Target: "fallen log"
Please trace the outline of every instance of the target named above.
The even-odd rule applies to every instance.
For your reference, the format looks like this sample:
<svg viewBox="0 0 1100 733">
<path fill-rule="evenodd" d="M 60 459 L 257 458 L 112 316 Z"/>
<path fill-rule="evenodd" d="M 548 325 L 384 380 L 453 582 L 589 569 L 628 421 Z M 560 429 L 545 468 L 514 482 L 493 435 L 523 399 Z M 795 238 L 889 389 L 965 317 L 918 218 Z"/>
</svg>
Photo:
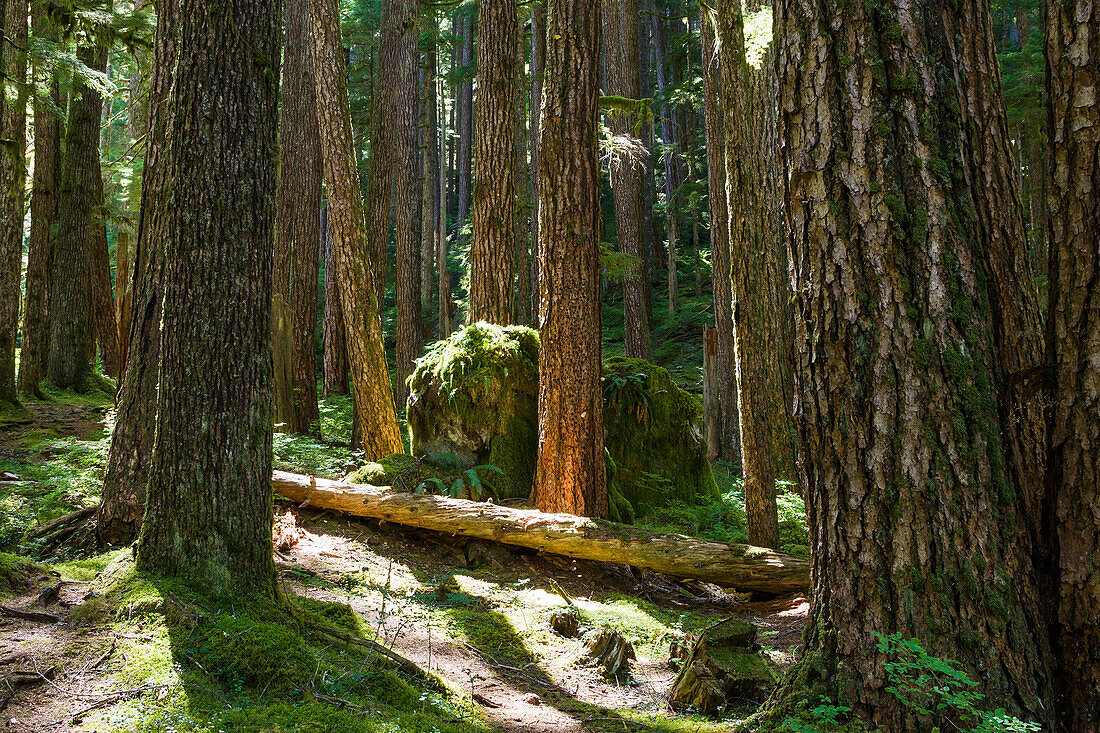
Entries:
<svg viewBox="0 0 1100 733">
<path fill-rule="evenodd" d="M 746 590 L 778 594 L 807 590 L 809 582 L 809 563 L 803 559 L 757 547 L 710 542 L 684 536 L 655 534 L 636 527 L 564 514 L 553 514 L 432 495 L 398 492 L 390 488 L 339 482 L 275 470 L 272 483 L 277 495 L 318 508 L 337 510 L 353 516 L 368 517 L 419 528 L 472 537 L 582 559 L 624 564 L 683 578 L 695 579 Z"/>
</svg>

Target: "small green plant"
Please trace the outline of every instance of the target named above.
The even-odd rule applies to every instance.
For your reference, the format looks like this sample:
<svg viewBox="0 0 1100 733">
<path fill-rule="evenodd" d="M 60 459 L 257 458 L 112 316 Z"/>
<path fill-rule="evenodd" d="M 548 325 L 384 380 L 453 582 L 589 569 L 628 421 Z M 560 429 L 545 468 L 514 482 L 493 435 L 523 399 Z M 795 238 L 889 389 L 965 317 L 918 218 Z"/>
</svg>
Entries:
<svg viewBox="0 0 1100 733">
<path fill-rule="evenodd" d="M 790 717 L 784 723 L 784 729 L 793 733 L 819 733 L 843 726 L 844 720 L 851 714 L 851 708 L 843 706 L 834 705 L 827 697 L 821 696 L 819 705 L 808 712 L 809 721 L 801 721 Z"/>
<path fill-rule="evenodd" d="M 607 373 L 602 378 L 602 385 L 605 404 L 628 414 L 632 414 L 640 423 L 649 423 L 649 407 L 648 374 L 641 372 L 623 374 Z"/>
<path fill-rule="evenodd" d="M 419 485 L 414 493 L 423 494 L 429 486 L 434 486 L 438 489 L 440 494 L 454 498 L 469 498 L 474 501 L 478 501 L 487 496 L 495 499 L 492 490 L 481 481 L 479 471 L 484 470 L 491 471 L 503 475 L 503 471 L 496 466 L 488 465 L 478 465 L 464 471 L 462 475 L 449 486 L 439 479 L 434 477 L 426 479 Z"/>
</svg>

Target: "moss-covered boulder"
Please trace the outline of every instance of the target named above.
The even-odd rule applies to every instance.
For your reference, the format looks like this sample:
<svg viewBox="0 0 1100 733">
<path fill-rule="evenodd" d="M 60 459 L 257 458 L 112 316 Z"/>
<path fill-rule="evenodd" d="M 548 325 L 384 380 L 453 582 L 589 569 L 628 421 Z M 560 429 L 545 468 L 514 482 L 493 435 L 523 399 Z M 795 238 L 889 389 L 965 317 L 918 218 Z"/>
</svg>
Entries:
<svg viewBox="0 0 1100 733">
<path fill-rule="evenodd" d="M 538 364 L 538 334 L 532 329 L 520 326 L 502 327 L 479 322 L 457 332 L 448 339 L 439 342 L 421 359 L 409 381 L 410 391 L 407 414 L 412 453 L 441 465 L 453 461 L 463 469 L 479 465 L 494 465 L 501 473 L 487 472 L 483 479 L 497 499 L 524 497 L 529 494 L 534 473 L 537 432 Z"/>
<path fill-rule="evenodd" d="M 533 481 L 537 447 L 538 333 L 526 327 L 501 327 L 478 322 L 437 343 L 419 363 L 410 381 L 408 421 L 412 454 L 425 458 L 409 476 L 432 464 L 460 466 L 493 465 L 504 473 L 481 472 L 482 479 L 499 499 L 527 496 Z M 677 386 L 666 370 L 642 360 L 613 358 L 604 363 L 605 420 L 612 519 L 629 523 L 652 509 L 674 503 L 706 503 L 718 497 L 701 431 L 702 417 L 701 402 Z M 394 483 L 390 470 L 377 474 L 385 481 L 362 480 L 367 483 Z"/>
</svg>

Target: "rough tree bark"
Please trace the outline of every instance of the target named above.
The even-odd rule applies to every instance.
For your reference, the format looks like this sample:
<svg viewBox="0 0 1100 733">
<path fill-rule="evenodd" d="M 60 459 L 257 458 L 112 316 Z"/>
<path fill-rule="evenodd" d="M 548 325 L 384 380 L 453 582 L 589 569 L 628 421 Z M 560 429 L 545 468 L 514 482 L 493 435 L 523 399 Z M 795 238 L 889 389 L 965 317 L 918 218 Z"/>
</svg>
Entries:
<svg viewBox="0 0 1100 733">
<path fill-rule="evenodd" d="M 736 375 L 733 358 L 733 335 L 730 249 L 725 181 L 725 160 L 722 109 L 719 104 L 720 59 L 715 28 L 715 15 L 701 6 L 702 75 L 704 83 L 705 138 L 708 161 L 708 180 L 713 278 L 713 297 L 717 335 L 717 385 L 720 415 L 719 436 L 719 457 L 735 465 L 741 466 L 741 455 Z"/>
<path fill-rule="evenodd" d="M 646 305 L 649 275 L 646 260 L 644 229 L 643 172 L 648 169 L 648 161 L 631 152 L 612 153 L 609 169 L 614 197 L 616 226 L 620 251 L 635 259 L 624 275 L 622 284 L 623 290 L 626 356 L 634 358 L 652 360 L 652 346 Z M 637 0 L 603 0 L 603 45 L 606 93 L 627 100 L 638 100 L 641 95 L 637 62 L 639 18 Z M 638 110 L 612 108 L 607 115 L 612 136 L 640 145 L 642 117 Z"/>
<path fill-rule="evenodd" d="M 97 531 L 100 543 L 107 547 L 125 545 L 136 537 L 142 520 L 150 461 L 156 427 L 160 357 L 160 328 L 163 293 L 162 271 L 164 260 L 167 185 L 166 142 L 170 120 L 167 113 L 169 97 L 176 77 L 174 62 L 177 46 L 176 36 L 179 0 L 164 0 L 157 4 L 157 26 L 147 110 L 145 156 L 142 177 L 142 200 L 137 226 L 131 318 L 127 352 L 128 356 L 118 395 L 117 414 L 104 480 L 101 505 L 97 519 Z"/>
<path fill-rule="evenodd" d="M 237 0 L 229 10 L 202 0 L 180 0 L 178 25 L 179 51 L 176 82 L 167 106 L 173 122 L 168 136 L 164 287 L 160 381 L 169 386 L 158 395 L 157 439 L 151 459 L 147 504 L 136 553 L 137 568 L 150 573 L 199 577 L 214 594 L 247 593 L 280 598 L 272 555 L 272 498 L 270 488 L 272 437 L 272 365 L 269 339 L 270 327 L 276 162 L 271 153 L 277 143 L 281 2 Z"/>
<path fill-rule="evenodd" d="M 456 23 L 458 27 L 459 45 L 457 51 L 459 80 L 456 102 L 456 133 L 458 138 L 457 165 L 457 225 L 459 230 L 469 222 L 472 203 L 472 193 L 471 178 L 474 134 L 473 109 L 474 45 L 474 24 L 475 14 L 470 6 L 456 11 Z"/>
<path fill-rule="evenodd" d="M 472 239 L 469 263 L 470 285 L 468 323 L 483 321 L 508 325 L 513 319 L 515 248 L 515 215 L 516 55 L 518 29 L 517 8 L 514 0 L 480 0 L 478 7 L 477 95 L 474 107 L 474 175 Z"/>
<path fill-rule="evenodd" d="M 336 267 L 335 256 L 329 223 L 329 209 L 327 203 L 322 210 L 320 219 L 321 245 L 324 261 L 323 367 L 323 393 L 325 397 L 348 394 L 348 373 L 349 369 L 343 317 L 340 301 L 340 291 L 336 278 Z"/>
<path fill-rule="evenodd" d="M 48 353 L 48 309 L 54 238 L 52 231 L 57 219 L 61 166 L 61 122 L 53 110 L 60 108 L 60 82 L 43 67 L 35 67 L 34 134 L 35 159 L 30 208 L 31 224 L 27 247 L 27 262 L 22 339 L 18 380 L 19 391 L 41 395 L 40 384 Z M 35 32 L 39 37 L 51 40 L 58 34 L 41 6 L 36 4 L 32 16 Z"/>
<path fill-rule="evenodd" d="M 524 14 L 518 17 L 518 27 L 515 70 L 516 78 L 515 162 L 516 194 L 514 232 L 515 292 L 513 322 L 519 324 L 530 324 L 531 290 L 529 253 L 531 224 L 531 171 L 528 160 L 527 88 L 526 79 L 526 34 L 521 30 L 525 27 Z"/>
<path fill-rule="evenodd" d="M 733 332 L 733 358 L 738 395 L 739 425 L 748 535 L 750 543 L 773 548 L 778 546 L 778 525 L 775 470 L 772 447 L 771 418 L 771 356 L 768 352 L 769 334 L 773 324 L 767 297 L 768 283 L 767 250 L 770 244 L 756 220 L 762 197 L 759 160 L 763 152 L 757 147 L 750 120 L 751 105 L 745 99 L 749 90 L 742 15 L 739 2 L 723 2 L 717 6 L 717 37 L 721 48 L 719 102 L 722 111 L 725 191 L 729 244 L 731 309 Z"/>
<path fill-rule="evenodd" d="M 356 408 L 356 421 L 368 458 L 404 452 L 393 400 L 393 392 L 386 366 L 376 280 L 383 272 L 381 264 L 365 246 L 363 214 L 353 141 L 346 75 L 346 63 L 340 38 L 339 14 L 336 0 L 309 0 L 314 72 L 329 207 L 336 280 L 339 287 Z"/>
<path fill-rule="evenodd" d="M 102 170 L 97 149 L 95 164 L 91 176 L 93 208 L 86 242 L 90 250 L 88 254 L 91 270 L 91 281 L 92 315 L 95 339 L 99 351 L 102 369 L 107 376 L 117 378 L 121 373 L 121 359 L 118 327 L 114 297 L 112 288 L 110 255 L 106 229 L 104 189 Z"/>
<path fill-rule="evenodd" d="M 316 325 L 321 193 L 323 172 L 310 46 L 308 5 L 306 0 L 285 0 L 286 27 L 283 56 L 280 126 L 280 171 L 276 200 L 275 273 L 272 321 L 276 406 L 275 420 L 289 433 L 320 435 L 314 350 Z"/>
<path fill-rule="evenodd" d="M 926 2 L 916 14 L 904 1 L 869 5 L 781 0 L 776 7 L 780 92 L 780 141 L 798 346 L 795 418 L 803 449 L 800 480 L 806 491 L 813 564 L 810 613 L 805 653 L 764 715 L 761 730 L 777 730 L 791 709 L 824 695 L 843 701 L 874 727 L 899 733 L 925 731 L 944 722 L 942 714 L 919 718 L 887 690 L 883 656 L 876 651 L 873 633 L 917 637 L 934 656 L 956 660 L 980 682 L 985 704 L 1049 724 L 1048 658 L 1027 525 L 1030 497 L 1011 455 L 1013 449 L 996 396 L 1005 361 L 998 352 L 995 300 L 987 290 L 995 275 L 990 239 L 975 211 L 980 208 L 1011 215 L 1011 189 L 991 187 L 980 175 L 997 126 L 995 89 L 983 107 L 963 104 L 962 80 L 979 77 L 968 51 L 985 48 L 984 68 L 993 69 L 988 3 Z"/>
<path fill-rule="evenodd" d="M 422 109 L 423 131 L 422 202 L 421 206 L 422 214 L 420 250 L 420 309 L 425 321 L 432 309 L 435 283 L 436 241 L 441 217 L 439 133 L 438 94 L 438 51 L 439 35 L 438 22 L 433 13 L 429 21 L 431 25 L 429 36 L 423 55 L 423 94 Z M 421 324 L 425 336 L 429 338 L 429 324 L 425 322 Z"/>
<path fill-rule="evenodd" d="M 531 60 L 530 125 L 529 129 L 531 200 L 532 207 L 530 222 L 530 288 L 532 296 L 529 324 L 537 325 L 540 311 L 539 259 L 540 243 L 538 222 L 539 218 L 539 151 L 541 136 L 540 130 L 544 66 L 546 43 L 545 27 L 546 12 L 545 5 L 541 2 L 534 2 L 531 8 Z"/>
<path fill-rule="evenodd" d="M 93 89 L 77 81 L 74 85 L 70 107 L 59 196 L 58 233 L 54 251 L 51 282 L 66 283 L 66 287 L 50 288 L 50 332 L 47 377 L 55 386 L 82 389 L 92 369 L 91 360 L 94 345 L 91 256 L 94 209 L 103 204 L 102 197 L 95 198 L 99 188 L 94 179 L 100 175 L 99 146 L 99 125 L 103 99 Z M 77 52 L 78 58 L 91 69 L 104 71 L 107 61 L 107 47 L 82 45 Z"/>
<path fill-rule="evenodd" d="M 541 122 L 539 187 L 540 283 L 539 423 L 539 438 L 535 485 L 530 499 L 539 510 L 606 518 L 608 511 L 605 453 L 603 445 L 603 402 L 601 384 L 601 315 L 599 301 L 599 260 L 600 226 L 598 152 L 600 4 L 583 0 L 547 0 L 546 60 Z"/>
<path fill-rule="evenodd" d="M 1 0 L 0 5 L 0 35 L 2 46 L 0 50 L 0 139 L 7 141 L 0 152 L 0 401 L 17 402 L 16 362 L 15 355 L 19 318 L 26 168 L 25 160 L 26 146 L 26 50 L 28 35 L 28 6 L 26 0 Z M 11 105 L 6 98 L 8 80 L 16 86 Z"/>
<path fill-rule="evenodd" d="M 1056 598 L 1051 621 L 1055 659 L 1055 709 L 1060 730 L 1069 733 L 1095 733 L 1100 727 L 1100 572 L 1095 561 L 1100 544 L 1100 384 L 1100 201 L 1100 109 L 1095 92 L 1100 82 L 1100 7 L 1083 0 L 1064 2 L 1049 0 L 1047 7 L 1048 88 L 1051 156 L 1048 234 L 1051 247 L 1047 339 L 1050 359 L 1049 461 L 1046 480 L 1047 541 L 1051 543 L 1049 576 L 1054 578 L 1052 597 Z"/>
</svg>

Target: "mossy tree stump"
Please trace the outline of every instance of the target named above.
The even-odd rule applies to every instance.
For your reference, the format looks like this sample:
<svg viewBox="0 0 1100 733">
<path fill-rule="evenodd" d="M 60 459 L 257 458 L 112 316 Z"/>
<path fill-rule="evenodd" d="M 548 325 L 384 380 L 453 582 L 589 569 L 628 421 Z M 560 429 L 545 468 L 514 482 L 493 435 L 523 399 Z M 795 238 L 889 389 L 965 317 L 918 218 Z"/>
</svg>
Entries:
<svg viewBox="0 0 1100 733">
<path fill-rule="evenodd" d="M 677 710 L 693 710 L 703 714 L 714 714 L 728 705 L 749 702 L 763 702 L 777 683 L 777 676 L 771 662 L 760 653 L 756 640 L 758 628 L 747 622 L 736 619 L 729 619 L 706 630 L 696 639 L 688 652 L 670 694 L 670 705 Z"/>
</svg>

